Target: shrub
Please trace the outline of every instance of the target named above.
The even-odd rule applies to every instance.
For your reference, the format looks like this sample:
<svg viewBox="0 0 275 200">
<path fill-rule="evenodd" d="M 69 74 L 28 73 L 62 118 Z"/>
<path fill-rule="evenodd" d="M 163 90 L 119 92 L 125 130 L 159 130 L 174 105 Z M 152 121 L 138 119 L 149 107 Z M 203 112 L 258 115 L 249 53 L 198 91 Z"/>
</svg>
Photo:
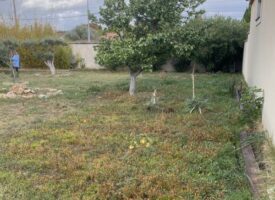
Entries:
<svg viewBox="0 0 275 200">
<path fill-rule="evenodd" d="M 204 100 L 196 98 L 197 99 L 187 99 L 186 102 L 186 106 L 188 110 L 186 110 L 190 113 L 194 113 L 196 112 L 202 114 L 202 109 L 206 107 L 207 101 L 207 99 L 204 99 Z"/>
<path fill-rule="evenodd" d="M 1 41 L 0 39 L 0 66 L 8 67 L 10 63 L 9 56 L 11 50 L 15 50 L 18 46 L 18 41 L 14 39 L 10 39 L 8 40 L 3 40 Z"/>
<path fill-rule="evenodd" d="M 263 94 L 262 90 L 255 88 L 245 88 L 242 94 L 241 101 L 242 109 L 242 113 L 241 120 L 251 126 L 255 125 L 255 121 L 259 120 L 262 114 L 262 108 L 264 100 Z"/>
<path fill-rule="evenodd" d="M 246 22 L 219 16 L 209 18 L 197 18 L 193 20 L 186 24 L 184 29 L 182 29 L 182 33 L 188 32 L 189 29 L 196 29 L 200 30 L 200 40 L 189 57 L 177 58 L 179 61 L 176 67 L 177 71 L 183 71 L 188 68 L 190 61 L 194 61 L 199 64 L 203 65 L 207 71 L 212 72 L 219 72 L 217 71 L 230 72 L 241 71 L 241 66 L 243 55 L 244 42 L 247 36 L 248 26 Z"/>
<path fill-rule="evenodd" d="M 6 57 L 10 54 L 9 53 L 7 49 L 4 44 L 0 42 L 0 66 L 5 66 L 5 68 L 8 64 L 8 57 Z"/>
<path fill-rule="evenodd" d="M 23 66 L 27 68 L 44 68 L 46 67 L 44 61 L 45 61 L 45 57 L 50 56 L 54 56 L 55 58 L 55 64 L 57 68 L 62 69 L 67 69 L 71 68 L 72 62 L 73 57 L 71 48 L 65 44 L 62 40 L 56 39 L 45 39 L 41 40 L 27 40 L 22 42 L 18 50 L 19 53 L 21 57 L 21 61 Z"/>
<path fill-rule="evenodd" d="M 72 51 L 68 46 L 57 46 L 55 50 L 55 55 L 56 59 L 55 62 L 56 68 L 60 69 L 64 69 L 73 68 L 72 65 L 73 65 L 72 60 L 73 60 Z"/>
<path fill-rule="evenodd" d="M 66 69 L 72 67 L 73 59 L 72 52 L 69 46 L 62 40 L 56 38 L 57 34 L 51 26 L 47 24 L 46 25 L 37 23 L 27 26 L 10 26 L 0 22 L 0 66 L 5 66 L 6 68 L 9 64 L 9 52 L 14 49 L 18 52 L 21 58 L 21 66 L 28 68 L 45 68 L 45 61 L 51 57 L 55 57 L 56 68 Z"/>
</svg>

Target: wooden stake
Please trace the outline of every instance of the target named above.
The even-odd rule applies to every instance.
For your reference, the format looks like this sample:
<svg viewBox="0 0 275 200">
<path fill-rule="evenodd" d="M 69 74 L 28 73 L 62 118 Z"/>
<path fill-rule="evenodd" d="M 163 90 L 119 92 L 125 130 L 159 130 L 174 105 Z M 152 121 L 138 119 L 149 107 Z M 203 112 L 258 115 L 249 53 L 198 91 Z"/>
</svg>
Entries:
<svg viewBox="0 0 275 200">
<path fill-rule="evenodd" d="M 195 64 L 193 64 L 193 71 L 191 77 L 192 75 L 193 92 L 193 101 L 196 97 L 195 92 Z"/>
</svg>

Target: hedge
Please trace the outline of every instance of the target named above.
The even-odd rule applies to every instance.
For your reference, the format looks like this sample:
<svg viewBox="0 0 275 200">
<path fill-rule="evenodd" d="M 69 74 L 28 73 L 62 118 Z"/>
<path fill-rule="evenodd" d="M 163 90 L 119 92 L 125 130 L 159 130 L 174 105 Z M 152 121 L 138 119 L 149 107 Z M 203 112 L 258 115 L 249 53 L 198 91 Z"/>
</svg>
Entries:
<svg viewBox="0 0 275 200">
<path fill-rule="evenodd" d="M 0 66 L 7 66 L 3 63 L 9 62 L 8 58 L 9 54 L 9 51 L 13 49 L 17 50 L 18 54 L 20 55 L 21 63 L 21 67 L 26 68 L 46 68 L 46 65 L 44 64 L 45 58 L 44 60 L 45 55 L 50 53 L 54 56 L 55 60 L 55 65 L 57 69 L 68 69 L 73 67 L 72 62 L 74 59 L 71 48 L 62 40 L 53 38 L 45 38 L 47 39 L 31 40 L 17 41 L 12 39 L 0 41 Z"/>
</svg>

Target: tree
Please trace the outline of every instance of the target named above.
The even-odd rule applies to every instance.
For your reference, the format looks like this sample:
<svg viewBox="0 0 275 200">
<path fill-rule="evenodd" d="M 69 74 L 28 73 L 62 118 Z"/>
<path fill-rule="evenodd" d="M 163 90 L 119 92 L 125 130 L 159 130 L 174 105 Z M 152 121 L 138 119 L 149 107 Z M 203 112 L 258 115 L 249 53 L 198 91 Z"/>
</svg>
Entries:
<svg viewBox="0 0 275 200">
<path fill-rule="evenodd" d="M 6 47 L 3 42 L 0 42 L 0 66 L 4 66 L 5 67 L 9 66 L 9 51 Z"/>
<path fill-rule="evenodd" d="M 68 32 L 65 34 L 65 38 L 72 41 L 76 41 L 87 40 L 88 35 L 87 30 L 87 25 L 81 25 L 77 26 L 72 30 Z M 91 20 L 90 23 L 91 39 L 94 41 L 99 41 L 99 37 L 101 36 L 101 27 L 99 26 Z"/>
<path fill-rule="evenodd" d="M 189 22 L 183 30 L 183 32 L 189 29 L 195 29 L 199 30 L 199 35 L 196 47 L 192 53 L 192 56 L 188 58 L 189 60 L 202 65 L 206 68 L 206 71 L 213 72 L 222 71 L 227 72 L 232 71 L 236 71 L 236 64 L 242 61 L 243 53 L 244 42 L 247 36 L 248 26 L 245 22 L 226 17 L 216 16 L 217 17 L 205 18 L 197 18 Z"/>
<path fill-rule="evenodd" d="M 87 40 L 87 26 L 85 25 L 80 25 L 74 28 L 74 29 L 70 31 L 65 34 L 65 38 L 72 41 L 85 40 Z"/>
<path fill-rule="evenodd" d="M 19 45 L 17 41 L 15 40 L 3 40 L 5 41 L 0 41 L 0 66 L 9 67 L 10 67 L 12 75 L 14 82 L 16 81 L 15 71 L 13 67 L 12 68 L 11 59 L 11 51 L 15 50 Z"/>
<path fill-rule="evenodd" d="M 55 75 L 56 71 L 55 66 L 55 56 L 54 47 L 58 46 L 67 45 L 62 40 L 56 39 L 52 39 L 48 38 L 50 39 L 43 39 L 40 43 L 40 44 L 43 48 L 45 51 L 41 53 L 41 52 L 38 54 L 36 55 L 39 57 L 43 60 L 45 64 L 50 70 L 52 75 Z"/>
<path fill-rule="evenodd" d="M 10 65 L 9 61 L 10 63 L 10 51 L 12 50 L 16 50 L 14 49 L 18 48 L 19 44 L 17 40 L 11 39 L 6 39 L 8 40 L 4 40 L 0 41 L 0 66 L 8 66 Z"/>
<path fill-rule="evenodd" d="M 94 14 L 89 11 L 88 12 L 88 16 L 90 25 L 91 24 L 98 24 L 99 23 L 97 18 Z"/>
<path fill-rule="evenodd" d="M 247 8 L 243 17 L 243 21 L 247 22 L 245 23 L 250 23 L 251 17 L 251 6 L 250 4 L 248 8 Z"/>
<path fill-rule="evenodd" d="M 37 60 L 39 63 L 37 64 L 42 64 L 44 63 L 50 70 L 52 75 L 55 75 L 56 71 L 55 63 L 56 55 L 56 49 L 58 49 L 58 47 L 66 46 L 67 44 L 62 40 L 54 38 L 44 38 L 46 39 L 38 40 L 27 40 L 22 42 L 21 47 L 21 48 L 25 50 L 23 53 L 28 55 L 29 59 Z M 63 58 L 57 57 L 57 59 L 61 59 Z M 26 56 L 25 54 L 24 57 Z"/>
<path fill-rule="evenodd" d="M 180 27 L 184 24 L 191 18 L 203 12 L 196 8 L 206 0 L 128 0 L 105 0 L 104 6 L 100 10 L 101 17 L 99 21 L 105 28 L 105 32 L 114 32 L 118 35 L 118 39 L 108 40 L 103 40 L 98 47 L 97 59 L 98 63 L 112 69 L 123 67 L 128 67 L 130 75 L 130 84 L 129 91 L 130 95 L 134 95 L 136 91 L 136 80 L 139 74 L 145 70 L 151 70 L 154 64 L 161 59 L 167 59 L 177 52 L 182 55 L 188 54 L 194 47 L 188 38 L 184 40 L 183 36 L 177 37 L 179 32 Z"/>
<path fill-rule="evenodd" d="M 213 60 L 213 66 L 212 71 L 236 71 L 236 65 L 238 62 L 242 64 L 243 56 L 244 43 L 247 37 L 248 29 L 248 24 L 244 22 L 230 18 L 221 17 L 217 17 L 212 19 L 208 19 L 210 24 L 207 30 L 210 34 L 206 34 L 205 45 L 209 46 L 207 55 Z"/>
</svg>

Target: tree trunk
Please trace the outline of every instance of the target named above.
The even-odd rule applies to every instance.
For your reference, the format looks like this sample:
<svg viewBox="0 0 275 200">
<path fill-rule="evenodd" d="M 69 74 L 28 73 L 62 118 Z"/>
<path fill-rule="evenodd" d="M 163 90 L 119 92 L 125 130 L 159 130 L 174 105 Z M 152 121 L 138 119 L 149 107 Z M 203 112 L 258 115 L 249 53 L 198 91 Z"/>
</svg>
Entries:
<svg viewBox="0 0 275 200">
<path fill-rule="evenodd" d="M 130 85 L 129 90 L 130 96 L 134 96 L 136 92 L 136 82 L 138 74 L 136 73 L 134 73 L 130 72 Z"/>
<path fill-rule="evenodd" d="M 11 75 L 13 79 L 14 84 L 16 81 L 15 71 L 12 64 L 12 60 L 10 60 L 10 66 L 9 64 L 11 71 Z"/>
<path fill-rule="evenodd" d="M 49 60 L 45 61 L 45 63 L 49 68 L 51 72 L 52 75 L 55 75 L 56 73 L 56 71 L 54 63 L 54 58 L 53 60 Z"/>
<path fill-rule="evenodd" d="M 11 67 L 11 72 L 14 84 L 16 82 L 16 78 L 15 71 L 13 67 Z"/>
<path fill-rule="evenodd" d="M 192 76 L 191 74 L 192 80 L 192 90 L 193 94 L 192 97 L 194 101 L 196 97 L 195 92 L 195 71 L 196 65 L 197 64 L 193 63 Z"/>
</svg>

